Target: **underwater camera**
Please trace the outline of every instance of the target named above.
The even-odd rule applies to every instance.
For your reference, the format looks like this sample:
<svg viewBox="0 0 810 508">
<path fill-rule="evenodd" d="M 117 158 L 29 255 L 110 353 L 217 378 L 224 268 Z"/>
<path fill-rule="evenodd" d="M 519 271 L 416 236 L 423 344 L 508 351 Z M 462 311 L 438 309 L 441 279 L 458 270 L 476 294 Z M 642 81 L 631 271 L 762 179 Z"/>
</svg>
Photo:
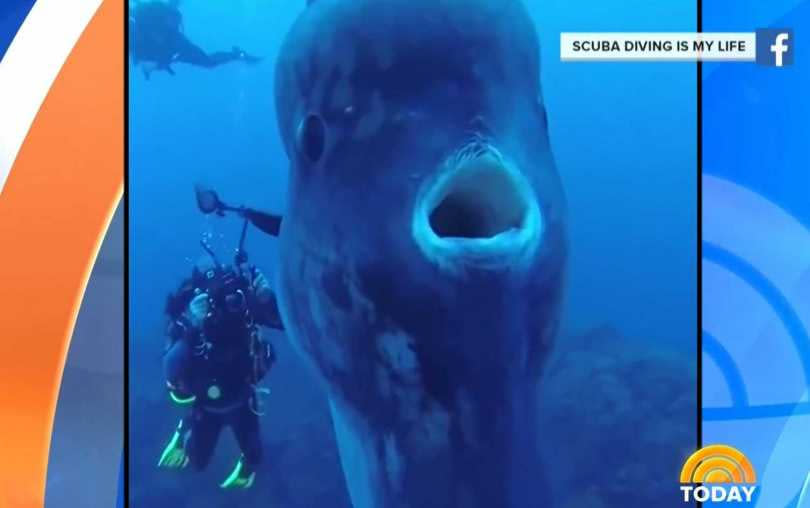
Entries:
<svg viewBox="0 0 810 508">
<path fill-rule="evenodd" d="M 244 265 L 248 259 L 244 244 L 248 225 L 252 224 L 260 230 L 272 236 L 278 236 L 280 229 L 281 217 L 242 206 L 236 207 L 227 205 L 222 202 L 216 192 L 211 189 L 197 185 L 195 191 L 198 207 L 205 215 L 212 214 L 222 217 L 227 212 L 237 213 L 244 220 L 239 242 L 235 255 L 233 267 L 227 267 L 219 262 L 211 248 L 205 240 L 201 240 L 201 245 L 209 255 L 214 263 L 215 269 L 208 270 L 204 275 L 204 279 L 197 287 L 208 293 L 214 308 L 214 318 L 222 317 L 223 311 L 228 315 L 244 313 L 247 309 L 247 295 L 250 288 L 250 280 L 242 273 Z"/>
<path fill-rule="evenodd" d="M 228 313 L 237 313 L 245 311 L 247 307 L 247 299 L 246 295 L 249 288 L 249 283 L 246 278 L 230 269 L 225 269 L 212 285 L 207 291 L 214 305 L 215 311 L 224 311 Z"/>
</svg>

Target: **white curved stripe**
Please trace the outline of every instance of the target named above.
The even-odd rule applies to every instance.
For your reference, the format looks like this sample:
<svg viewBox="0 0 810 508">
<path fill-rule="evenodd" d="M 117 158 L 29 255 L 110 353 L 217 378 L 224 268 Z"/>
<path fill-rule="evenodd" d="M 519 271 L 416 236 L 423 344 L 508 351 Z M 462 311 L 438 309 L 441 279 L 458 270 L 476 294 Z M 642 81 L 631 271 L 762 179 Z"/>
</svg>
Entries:
<svg viewBox="0 0 810 508">
<path fill-rule="evenodd" d="M 761 494 L 756 506 L 760 508 L 766 508 L 787 506 L 797 493 L 806 490 L 807 472 L 810 468 L 810 442 L 807 438 L 810 427 L 810 415 L 793 415 L 786 422 L 782 431 L 770 453 L 770 457 L 763 473 L 759 477 L 759 482 L 761 486 Z M 804 508 L 810 505 L 805 493 L 797 506 Z"/>
<path fill-rule="evenodd" d="M 805 482 L 801 491 L 800 494 L 797 505 L 797 508 L 810 508 L 810 474 L 809 472 L 805 479 Z"/>
<path fill-rule="evenodd" d="M 58 74 L 80 36 L 103 0 L 37 0 L 10 45 L 0 64 L 0 136 L 0 194 L 21 146 L 46 96 Z"/>
</svg>

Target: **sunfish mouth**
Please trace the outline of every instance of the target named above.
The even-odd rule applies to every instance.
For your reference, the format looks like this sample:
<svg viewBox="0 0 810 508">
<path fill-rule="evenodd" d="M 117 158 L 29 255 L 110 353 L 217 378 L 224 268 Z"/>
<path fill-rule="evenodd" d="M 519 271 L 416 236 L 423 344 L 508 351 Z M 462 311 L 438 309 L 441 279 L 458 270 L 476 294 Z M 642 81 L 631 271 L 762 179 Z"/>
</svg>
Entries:
<svg viewBox="0 0 810 508">
<path fill-rule="evenodd" d="M 418 198 L 413 223 L 413 236 L 426 257 L 442 266 L 451 269 L 466 266 L 495 269 L 517 266 L 530 259 L 539 244 L 542 231 L 542 218 L 536 196 L 526 177 L 503 158 L 493 147 L 478 148 L 471 154 L 462 154 L 445 163 L 435 178 L 428 182 Z"/>
</svg>

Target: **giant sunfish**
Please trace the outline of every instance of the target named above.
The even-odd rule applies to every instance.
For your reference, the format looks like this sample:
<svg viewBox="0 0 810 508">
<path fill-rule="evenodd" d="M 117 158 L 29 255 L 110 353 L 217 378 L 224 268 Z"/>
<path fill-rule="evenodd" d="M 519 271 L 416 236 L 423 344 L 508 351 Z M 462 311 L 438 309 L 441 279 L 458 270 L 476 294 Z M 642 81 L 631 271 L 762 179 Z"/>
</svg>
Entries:
<svg viewBox="0 0 810 508">
<path fill-rule="evenodd" d="M 544 430 L 538 426 L 538 384 L 558 327 L 566 254 L 563 193 L 549 145 L 547 118 L 540 88 L 539 45 L 534 26 L 521 0 L 315 0 L 306 8 L 287 36 L 278 58 L 275 92 L 279 128 L 291 163 L 288 206 L 281 232 L 279 298 L 287 333 L 295 347 L 314 367 L 325 385 L 350 498 L 356 508 L 534 508 L 547 505 L 550 498 L 540 461 Z"/>
</svg>

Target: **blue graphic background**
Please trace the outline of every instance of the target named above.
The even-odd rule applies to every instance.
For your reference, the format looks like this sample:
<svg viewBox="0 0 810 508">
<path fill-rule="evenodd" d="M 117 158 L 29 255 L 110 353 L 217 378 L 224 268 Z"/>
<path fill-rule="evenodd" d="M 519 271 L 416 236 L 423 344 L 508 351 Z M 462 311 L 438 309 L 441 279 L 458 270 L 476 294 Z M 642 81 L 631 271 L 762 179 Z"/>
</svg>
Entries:
<svg viewBox="0 0 810 508">
<path fill-rule="evenodd" d="M 94 266 L 81 306 L 62 378 L 51 441 L 46 488 L 45 508 L 111 508 L 119 495 L 123 421 L 123 320 L 124 300 L 123 285 L 124 263 L 123 238 L 123 213 L 119 208 L 113 219 Z"/>
<path fill-rule="evenodd" d="M 35 3 L 35 0 L 4 0 L 0 6 L 0 61 L 1 61 L 11 42 L 18 31 L 28 13 Z"/>
<path fill-rule="evenodd" d="M 124 469 L 124 459 L 122 455 L 121 463 L 119 467 L 119 480 L 118 487 L 117 504 L 117 508 L 124 508 L 124 489 L 125 491 L 124 482 L 125 478 Z"/>
<path fill-rule="evenodd" d="M 719 442 L 736 446 L 750 457 L 759 475 L 760 491 L 757 506 L 764 508 L 794 507 L 810 466 L 810 406 L 807 399 L 810 376 L 810 242 L 810 151 L 806 148 L 810 133 L 810 100 L 807 95 L 810 78 L 810 51 L 801 34 L 810 33 L 810 1 L 765 1 L 749 0 L 736 2 L 731 9 L 727 1 L 704 1 L 704 31 L 753 31 L 758 28 L 785 27 L 795 29 L 795 65 L 779 69 L 747 64 L 706 64 L 703 83 L 704 197 L 703 237 L 704 357 L 703 383 L 704 403 L 704 444 Z"/>
</svg>

